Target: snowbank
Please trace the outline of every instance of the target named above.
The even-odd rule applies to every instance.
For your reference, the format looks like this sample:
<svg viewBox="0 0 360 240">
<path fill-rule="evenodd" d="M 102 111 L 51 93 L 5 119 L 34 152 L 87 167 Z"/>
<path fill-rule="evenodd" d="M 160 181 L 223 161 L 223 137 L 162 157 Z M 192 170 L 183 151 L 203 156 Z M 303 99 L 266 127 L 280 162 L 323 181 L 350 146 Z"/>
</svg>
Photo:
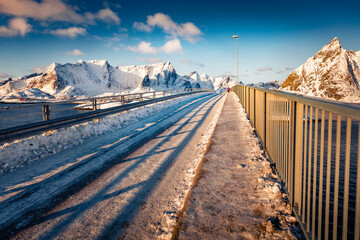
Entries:
<svg viewBox="0 0 360 240">
<path fill-rule="evenodd" d="M 4 173 L 26 165 L 33 162 L 82 143 L 87 139 L 92 138 L 98 135 L 106 133 L 130 124 L 135 121 L 142 119 L 176 105 L 180 104 L 193 98 L 196 98 L 206 94 L 197 94 L 146 106 L 142 108 L 134 109 L 124 113 L 120 113 L 98 119 L 88 122 L 56 130 L 51 130 L 41 134 L 17 140 L 0 145 L 1 156 L 0 163 L 0 175 Z"/>
</svg>

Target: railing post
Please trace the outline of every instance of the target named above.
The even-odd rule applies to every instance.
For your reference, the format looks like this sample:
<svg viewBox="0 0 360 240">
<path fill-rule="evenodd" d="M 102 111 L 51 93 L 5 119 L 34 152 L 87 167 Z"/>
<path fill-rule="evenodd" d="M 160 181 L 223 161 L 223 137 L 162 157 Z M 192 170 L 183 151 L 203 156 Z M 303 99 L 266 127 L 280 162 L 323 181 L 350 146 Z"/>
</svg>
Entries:
<svg viewBox="0 0 360 240">
<path fill-rule="evenodd" d="M 155 98 L 155 92 L 153 92 L 153 98 Z"/>
<path fill-rule="evenodd" d="M 42 105 L 43 119 L 43 121 L 47 121 L 50 120 L 50 114 L 49 105 Z"/>
<path fill-rule="evenodd" d="M 172 95 L 172 90 L 170 90 L 170 95 Z"/>
<path fill-rule="evenodd" d="M 178 94 L 178 88 L 176 91 L 176 94 Z"/>
<path fill-rule="evenodd" d="M 163 91 L 163 96 L 165 96 L 165 91 Z"/>
<path fill-rule="evenodd" d="M 139 100 L 142 101 L 143 101 L 143 94 L 141 92 L 139 95 Z"/>
<path fill-rule="evenodd" d="M 253 124 L 255 129 L 256 127 L 256 91 L 257 90 L 253 89 L 254 101 L 253 99 L 254 104 L 253 102 L 254 108 L 253 107 L 254 115 L 253 113 L 254 116 L 254 120 L 253 118 L 254 123 Z"/>
<path fill-rule="evenodd" d="M 91 102 L 92 100 L 92 111 L 96 111 L 97 109 L 97 103 L 96 99 L 92 99 Z"/>
<path fill-rule="evenodd" d="M 120 102 L 121 100 L 121 105 L 124 105 L 124 96 L 121 96 L 120 99 L 121 99 Z"/>
<path fill-rule="evenodd" d="M 293 174 L 294 178 L 293 185 L 293 204 L 292 202 L 293 207 L 297 207 L 300 208 L 301 204 L 301 193 L 302 173 L 302 169 L 303 137 L 303 123 L 304 105 L 300 103 L 295 102 L 293 107 L 294 111 L 294 118 L 295 120 L 292 131 L 294 132 L 293 141 L 295 145 L 291 146 L 294 148 L 293 153 L 293 162 L 294 160 L 293 169 Z"/>
<path fill-rule="evenodd" d="M 268 93 L 264 92 L 264 147 L 263 145 L 265 151 L 267 151 L 267 94 Z"/>
</svg>

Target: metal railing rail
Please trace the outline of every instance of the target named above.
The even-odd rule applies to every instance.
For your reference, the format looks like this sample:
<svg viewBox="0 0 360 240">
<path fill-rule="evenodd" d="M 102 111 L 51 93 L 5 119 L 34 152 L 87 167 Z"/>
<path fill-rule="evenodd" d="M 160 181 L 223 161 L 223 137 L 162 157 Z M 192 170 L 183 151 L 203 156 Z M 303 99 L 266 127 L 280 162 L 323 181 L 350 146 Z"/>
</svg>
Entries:
<svg viewBox="0 0 360 240">
<path fill-rule="evenodd" d="M 297 95 L 290 93 L 262 89 L 241 85 L 233 86 L 232 91 L 236 93 L 260 139 L 267 154 L 273 163 L 288 194 L 289 201 L 307 239 L 360 239 L 360 130 L 359 126 L 360 114 L 360 108 L 358 104 L 348 104 Z M 336 121 L 332 118 L 336 114 Z"/>
<path fill-rule="evenodd" d="M 199 93 L 210 92 L 214 92 L 209 89 L 187 89 L 181 92 L 176 90 L 177 94 L 172 94 L 167 96 L 162 90 L 163 96 L 155 98 L 151 98 L 146 100 L 143 98 L 137 98 L 135 102 L 127 104 L 125 104 L 125 100 L 123 99 L 122 105 L 103 109 L 98 109 L 96 104 L 91 105 L 94 107 L 93 111 L 88 111 L 84 113 L 77 114 L 69 116 L 56 118 L 50 120 L 49 115 L 48 117 L 44 116 L 44 121 L 13 127 L 0 130 L 0 143 L 19 138 L 36 134 L 53 129 L 55 129 L 83 122 L 108 115 L 121 112 L 159 102 L 164 101 L 183 96 L 188 95 Z M 41 114 L 49 114 L 49 110 L 44 108 L 49 103 L 45 103 L 45 105 L 41 105 L 43 108 L 43 113 Z M 65 103 L 73 103 L 75 101 L 65 101 Z M 131 94 L 131 96 L 137 95 L 139 94 Z M 80 101 L 88 100 L 90 99 L 83 99 Z M 99 99 L 107 99 L 105 98 L 96 98 Z M 51 103 L 54 105 L 57 103 Z M 64 103 L 62 100 L 61 103 Z"/>
<path fill-rule="evenodd" d="M 55 105 L 67 103 L 90 101 L 94 100 L 98 101 L 103 100 L 107 100 L 120 101 L 128 99 L 130 100 L 132 99 L 151 98 L 155 98 L 160 95 L 164 96 L 182 93 L 187 93 L 200 90 L 207 91 L 213 91 L 212 89 L 192 88 L 187 88 L 185 89 L 178 89 L 158 91 L 140 92 L 137 93 L 123 94 L 99 97 L 82 98 L 76 99 L 76 98 L 68 100 L 57 100 L 47 99 L 46 101 L 37 99 L 31 99 L 29 98 L 22 102 L 22 106 L 17 107 L 20 108 L 25 108 L 31 106 Z M 6 101 L 8 102 L 0 101 L 1 103 L 5 103 L 9 104 L 14 103 L 20 103 L 18 102 L 14 102 Z M 9 108 L 0 107 L 0 111 L 4 110 L 8 110 Z M 11 108 L 16 108 L 15 106 Z"/>
</svg>

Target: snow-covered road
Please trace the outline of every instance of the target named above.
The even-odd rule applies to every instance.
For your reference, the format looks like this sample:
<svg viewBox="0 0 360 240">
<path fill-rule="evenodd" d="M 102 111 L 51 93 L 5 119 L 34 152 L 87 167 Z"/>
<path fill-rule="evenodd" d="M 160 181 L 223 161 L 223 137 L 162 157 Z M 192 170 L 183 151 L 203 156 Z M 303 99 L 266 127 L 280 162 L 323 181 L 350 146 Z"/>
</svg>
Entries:
<svg viewBox="0 0 360 240">
<path fill-rule="evenodd" d="M 119 237 L 131 239 L 171 238 L 178 214 L 184 206 L 185 200 L 208 140 L 212 133 L 224 102 L 222 95 L 211 94 L 189 99 L 181 104 L 167 108 L 156 114 L 109 133 L 99 135 L 73 147 L 49 156 L 17 170 L 0 176 L 0 236 L 5 238 L 24 239 L 111 239 Z"/>
</svg>

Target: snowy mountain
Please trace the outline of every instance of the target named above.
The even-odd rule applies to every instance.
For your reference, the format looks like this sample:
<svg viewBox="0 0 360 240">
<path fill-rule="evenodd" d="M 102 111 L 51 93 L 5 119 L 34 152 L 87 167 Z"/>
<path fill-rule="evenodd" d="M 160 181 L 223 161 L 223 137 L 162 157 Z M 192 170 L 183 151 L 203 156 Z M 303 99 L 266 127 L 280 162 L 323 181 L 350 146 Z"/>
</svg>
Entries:
<svg viewBox="0 0 360 240">
<path fill-rule="evenodd" d="M 11 99 L 20 96 L 24 98 L 63 98 L 85 96 L 93 96 L 102 95 L 106 93 L 122 93 L 172 89 L 191 88 L 207 88 L 214 89 L 213 83 L 215 79 L 204 74 L 200 76 L 197 72 L 193 72 L 185 76 L 179 76 L 176 72 L 174 67 L 168 62 L 162 62 L 150 65 L 138 66 L 123 66 L 113 67 L 105 60 L 94 60 L 92 61 L 79 61 L 73 64 L 69 63 L 65 64 L 53 63 L 45 73 L 35 74 L 30 75 L 17 79 L 11 79 L 0 81 L 0 99 Z"/>
<path fill-rule="evenodd" d="M 274 89 L 279 89 L 281 86 L 282 82 L 276 80 L 274 81 L 266 82 L 252 83 L 248 84 L 248 86 L 256 87 L 257 88 Z"/>
<path fill-rule="evenodd" d="M 343 49 L 337 37 L 334 39 L 326 45 L 318 52 L 290 74 L 281 86 L 281 90 L 287 91 L 291 91 L 302 94 L 347 102 L 360 102 L 360 90 L 359 86 L 360 76 L 360 51 L 355 53 L 353 50 L 347 51 Z"/>
<path fill-rule="evenodd" d="M 230 88 L 236 85 L 235 80 L 231 79 L 230 76 L 226 76 L 225 78 L 221 77 L 217 78 L 216 77 L 213 86 L 214 84 L 214 89 L 215 91 L 220 93 L 221 92 L 226 91 L 226 90 L 229 86 Z M 240 81 L 239 84 L 242 85 L 244 84 Z"/>
</svg>

